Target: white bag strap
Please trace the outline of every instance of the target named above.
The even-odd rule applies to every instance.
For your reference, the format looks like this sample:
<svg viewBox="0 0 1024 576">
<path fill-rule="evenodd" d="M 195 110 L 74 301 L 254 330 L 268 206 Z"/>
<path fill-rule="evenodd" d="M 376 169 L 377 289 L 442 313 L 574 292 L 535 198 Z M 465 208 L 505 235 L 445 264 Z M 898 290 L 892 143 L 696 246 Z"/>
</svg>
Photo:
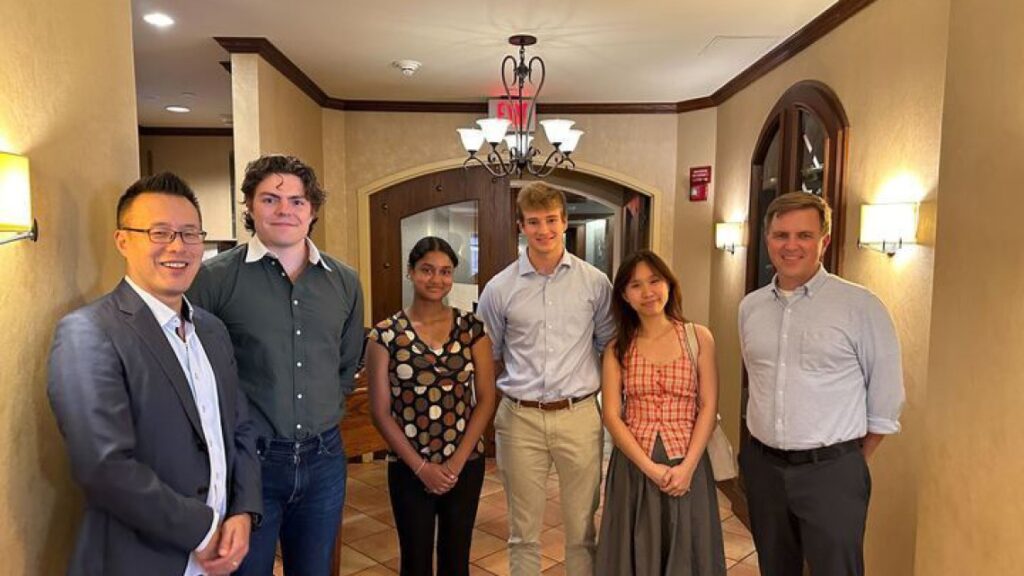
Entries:
<svg viewBox="0 0 1024 576">
<path fill-rule="evenodd" d="M 696 336 L 694 324 L 691 322 L 684 323 L 684 329 L 686 337 L 686 345 L 688 354 L 691 361 L 694 365 L 696 370 L 697 359 L 699 356 L 699 344 Z"/>
</svg>

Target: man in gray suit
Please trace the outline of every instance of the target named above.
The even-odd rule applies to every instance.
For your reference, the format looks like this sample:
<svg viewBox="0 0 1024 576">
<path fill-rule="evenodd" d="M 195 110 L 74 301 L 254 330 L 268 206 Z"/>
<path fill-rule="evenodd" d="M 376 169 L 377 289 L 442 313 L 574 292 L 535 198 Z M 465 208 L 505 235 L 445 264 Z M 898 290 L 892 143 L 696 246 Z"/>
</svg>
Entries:
<svg viewBox="0 0 1024 576">
<path fill-rule="evenodd" d="M 230 574 L 247 554 L 252 521 L 262 513 L 260 470 L 245 398 L 238 388 L 232 344 L 221 321 L 182 298 L 199 268 L 205 239 L 196 196 L 181 179 L 166 173 L 137 181 L 122 196 L 117 207 L 116 247 L 126 260 L 126 277 L 111 293 L 63 318 L 57 328 L 50 356 L 48 390 L 51 404 L 69 451 L 73 476 L 83 489 L 87 506 L 68 574 L 85 576 Z"/>
</svg>

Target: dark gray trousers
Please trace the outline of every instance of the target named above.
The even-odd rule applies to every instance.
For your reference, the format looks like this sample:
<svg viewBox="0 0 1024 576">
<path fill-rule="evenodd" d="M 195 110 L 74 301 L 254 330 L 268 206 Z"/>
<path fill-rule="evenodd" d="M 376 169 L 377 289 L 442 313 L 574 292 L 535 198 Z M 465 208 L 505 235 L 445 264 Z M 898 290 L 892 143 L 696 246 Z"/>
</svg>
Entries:
<svg viewBox="0 0 1024 576">
<path fill-rule="evenodd" d="M 864 576 L 863 542 L 871 485 L 870 473 L 862 453 L 858 449 L 831 459 L 801 464 L 792 464 L 747 442 L 739 456 L 740 469 L 744 479 L 751 521 L 751 526 L 762 576 L 802 576 L 805 558 L 813 576 Z"/>
</svg>

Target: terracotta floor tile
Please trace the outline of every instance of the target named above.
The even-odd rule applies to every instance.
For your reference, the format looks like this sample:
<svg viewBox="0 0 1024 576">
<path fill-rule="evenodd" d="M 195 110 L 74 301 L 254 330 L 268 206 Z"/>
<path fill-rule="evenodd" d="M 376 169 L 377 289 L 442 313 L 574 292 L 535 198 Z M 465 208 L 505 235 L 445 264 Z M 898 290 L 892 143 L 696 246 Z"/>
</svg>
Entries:
<svg viewBox="0 0 1024 576">
<path fill-rule="evenodd" d="M 396 572 L 400 572 L 400 556 L 396 556 L 396 557 L 387 561 L 383 563 L 384 566 Z"/>
<path fill-rule="evenodd" d="M 565 539 L 564 532 L 559 528 L 551 528 L 541 534 L 541 554 L 546 557 L 558 562 L 564 562 L 565 558 Z"/>
<path fill-rule="evenodd" d="M 347 490 L 345 505 L 371 516 L 379 512 L 386 512 L 390 513 L 390 503 L 389 496 L 386 490 L 375 488 L 364 483 L 360 483 L 355 490 Z"/>
<path fill-rule="evenodd" d="M 481 498 L 487 497 L 496 494 L 504 494 L 504 488 L 500 480 L 487 478 L 485 477 L 481 491 Z"/>
<path fill-rule="evenodd" d="M 492 535 L 500 539 L 507 541 L 509 534 L 509 530 L 507 518 L 503 515 L 500 517 L 482 524 L 477 524 L 476 528 Z"/>
<path fill-rule="evenodd" d="M 347 546 L 342 546 L 341 553 L 340 568 L 339 572 L 341 576 L 346 576 L 353 575 L 374 566 L 378 563 L 373 559 Z"/>
<path fill-rule="evenodd" d="M 566 576 L 565 566 L 563 563 L 559 563 L 543 571 L 543 576 Z"/>
<path fill-rule="evenodd" d="M 757 567 L 742 563 L 738 563 L 728 569 L 727 574 L 729 576 L 760 576 L 760 573 Z"/>
<path fill-rule="evenodd" d="M 509 572 L 508 561 L 508 551 L 505 549 L 476 561 L 476 565 L 489 571 L 499 576 L 508 576 Z M 547 570 L 556 564 L 555 561 L 542 555 L 540 558 L 541 564 L 541 571 Z"/>
<path fill-rule="evenodd" d="M 756 551 L 742 560 L 742 563 L 747 564 L 754 566 L 759 566 L 758 559 L 758 555 Z"/>
<path fill-rule="evenodd" d="M 373 559 L 378 563 L 382 563 L 399 556 L 398 540 L 396 530 L 389 528 L 388 530 L 375 534 L 347 543 L 348 546 L 361 553 Z"/>
<path fill-rule="evenodd" d="M 470 560 L 474 561 L 494 553 L 505 548 L 507 544 L 507 539 L 500 538 L 482 530 L 476 529 L 473 533 L 473 539 L 470 554 Z"/>
<path fill-rule="evenodd" d="M 382 565 L 376 565 L 366 570 L 360 571 L 353 576 L 397 576 L 398 572 L 385 567 Z"/>
<path fill-rule="evenodd" d="M 722 521 L 722 530 L 749 538 L 751 538 L 751 534 L 738 518 L 739 517 L 734 516 Z"/>
<path fill-rule="evenodd" d="M 477 514 L 475 522 L 476 527 L 497 519 L 505 519 L 507 515 L 505 508 L 493 505 L 482 501 L 478 506 Z"/>
<path fill-rule="evenodd" d="M 495 576 L 494 573 L 487 570 L 474 564 L 470 564 L 470 576 Z"/>
<path fill-rule="evenodd" d="M 741 560 L 751 554 L 755 549 L 752 539 L 748 536 L 743 536 L 723 531 L 725 554 L 726 557 L 734 560 Z"/>
<path fill-rule="evenodd" d="M 363 513 L 353 509 L 346 507 L 343 516 L 341 531 L 342 541 L 347 543 L 352 541 L 361 539 L 367 536 L 381 532 L 391 528 L 391 526 Z"/>
</svg>

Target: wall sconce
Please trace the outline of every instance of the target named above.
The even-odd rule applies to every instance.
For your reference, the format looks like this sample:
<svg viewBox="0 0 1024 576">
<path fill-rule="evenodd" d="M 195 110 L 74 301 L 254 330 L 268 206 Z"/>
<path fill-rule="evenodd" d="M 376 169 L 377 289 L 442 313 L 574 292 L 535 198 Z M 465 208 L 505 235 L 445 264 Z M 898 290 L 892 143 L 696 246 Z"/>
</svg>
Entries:
<svg viewBox="0 0 1024 576">
<path fill-rule="evenodd" d="M 722 222 L 715 225 L 715 244 L 716 248 L 721 249 L 733 254 L 738 246 L 743 246 L 743 222 Z"/>
<path fill-rule="evenodd" d="M 0 152 L 0 245 L 24 239 L 37 240 L 38 236 L 37 224 L 32 216 L 29 177 L 29 163 L 26 157 L 13 154 Z"/>
<path fill-rule="evenodd" d="M 891 257 L 901 248 L 905 245 L 916 244 L 919 210 L 919 203 L 895 203 L 891 204 L 864 204 L 861 208 L 861 221 L 859 241 L 858 246 L 874 249 L 884 253 Z"/>
</svg>

